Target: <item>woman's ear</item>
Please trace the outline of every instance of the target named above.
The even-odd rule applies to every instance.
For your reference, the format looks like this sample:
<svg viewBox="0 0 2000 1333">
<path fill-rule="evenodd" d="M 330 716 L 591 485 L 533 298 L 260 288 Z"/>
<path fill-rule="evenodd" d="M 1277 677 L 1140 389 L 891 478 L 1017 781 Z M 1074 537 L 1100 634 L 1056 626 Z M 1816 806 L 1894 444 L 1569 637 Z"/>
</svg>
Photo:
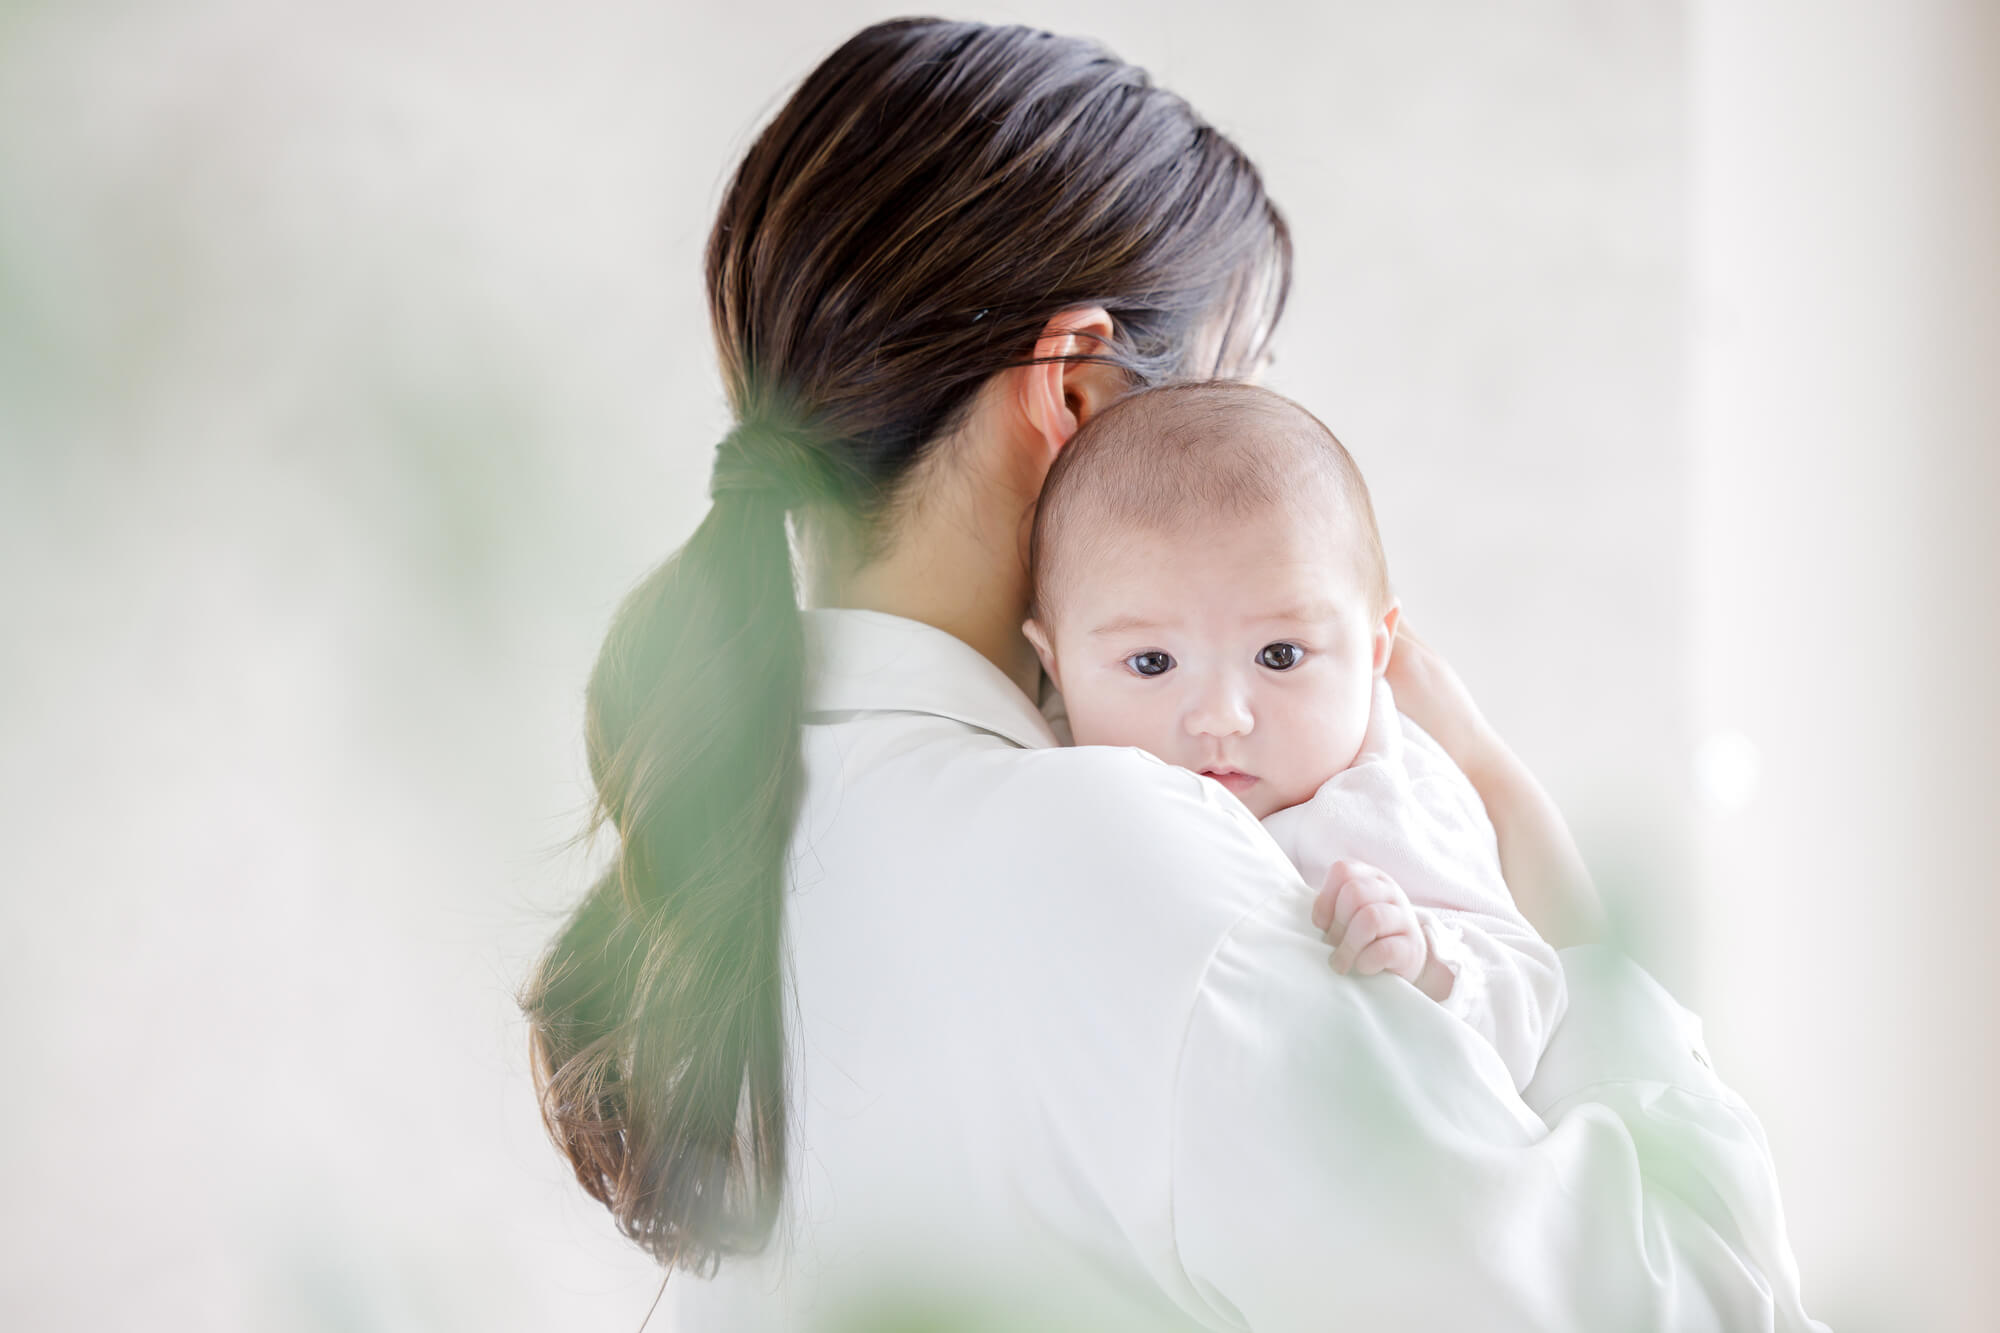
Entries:
<svg viewBox="0 0 2000 1333">
<path fill-rule="evenodd" d="M 1033 433 L 1044 471 L 1080 426 L 1125 390 L 1124 377 L 1118 367 L 1098 362 L 1065 359 L 1102 353 L 1108 346 L 1116 328 L 1111 316 L 1103 307 L 1085 307 L 1060 313 L 1049 321 L 1031 353 L 1037 362 L 1019 369 L 1020 408 Z"/>
<path fill-rule="evenodd" d="M 1060 694 L 1061 686 L 1050 641 L 1042 626 L 1033 617 L 1023 621 L 1022 632 L 1034 648 L 1044 670 Z"/>
<path fill-rule="evenodd" d="M 1393 655 L 1397 626 L 1400 619 L 1400 601 L 1392 598 L 1391 602 L 1375 629 L 1373 637 L 1373 675 L 1378 678 L 1383 676 Z"/>
</svg>

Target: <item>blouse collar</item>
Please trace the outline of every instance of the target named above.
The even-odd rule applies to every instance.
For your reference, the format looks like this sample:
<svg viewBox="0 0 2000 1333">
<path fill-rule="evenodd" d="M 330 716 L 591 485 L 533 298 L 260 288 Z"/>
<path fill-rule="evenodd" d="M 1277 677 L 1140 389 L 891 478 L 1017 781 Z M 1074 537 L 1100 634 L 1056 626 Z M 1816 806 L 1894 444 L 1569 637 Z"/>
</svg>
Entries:
<svg viewBox="0 0 2000 1333">
<path fill-rule="evenodd" d="M 887 613 L 847 609 L 816 609 L 803 612 L 809 678 L 807 701 L 809 723 L 836 720 L 812 715 L 886 711 L 929 714 L 949 718 L 997 735 L 1023 748 L 1047 748 L 1059 743 L 1047 717 L 999 668 L 963 641 L 935 627 Z"/>
</svg>

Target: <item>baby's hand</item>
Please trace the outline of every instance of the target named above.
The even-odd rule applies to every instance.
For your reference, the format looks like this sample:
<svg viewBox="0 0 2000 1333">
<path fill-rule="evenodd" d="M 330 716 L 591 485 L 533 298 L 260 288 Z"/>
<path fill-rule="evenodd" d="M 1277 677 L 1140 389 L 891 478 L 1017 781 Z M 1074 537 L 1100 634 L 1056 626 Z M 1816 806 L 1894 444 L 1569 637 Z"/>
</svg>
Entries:
<svg viewBox="0 0 2000 1333">
<path fill-rule="evenodd" d="M 1344 860 L 1335 862 L 1312 909 L 1312 920 L 1336 946 L 1331 962 L 1336 972 L 1369 975 L 1387 971 L 1419 983 L 1429 955 L 1429 945 L 1415 910 L 1401 887 L 1383 871 L 1359 861 Z"/>
</svg>

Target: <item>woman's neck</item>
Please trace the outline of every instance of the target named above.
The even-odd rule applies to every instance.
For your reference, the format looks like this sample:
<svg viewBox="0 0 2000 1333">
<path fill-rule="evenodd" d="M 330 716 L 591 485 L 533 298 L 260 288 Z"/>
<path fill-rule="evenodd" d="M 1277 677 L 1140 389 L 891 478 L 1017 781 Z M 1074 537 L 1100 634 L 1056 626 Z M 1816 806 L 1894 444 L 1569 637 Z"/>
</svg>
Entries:
<svg viewBox="0 0 2000 1333">
<path fill-rule="evenodd" d="M 1027 603 L 1026 577 L 1006 578 L 990 548 L 960 547 L 932 538 L 928 543 L 911 545 L 857 572 L 838 587 L 828 605 L 887 613 L 928 624 L 966 642 L 1000 669 L 1031 699 L 1036 697 L 1040 668 L 1035 653 L 1021 631 Z"/>
<path fill-rule="evenodd" d="M 974 648 L 1008 676 L 1031 700 L 1037 697 L 1040 669 L 1037 657 L 1021 630 L 1029 596 L 1024 536 L 1032 516 L 1032 493 L 1024 498 L 1015 486 L 963 476 L 943 480 L 903 517 L 886 550 L 873 561 L 821 583 L 820 605 L 882 612 L 925 623 L 953 635 Z"/>
</svg>

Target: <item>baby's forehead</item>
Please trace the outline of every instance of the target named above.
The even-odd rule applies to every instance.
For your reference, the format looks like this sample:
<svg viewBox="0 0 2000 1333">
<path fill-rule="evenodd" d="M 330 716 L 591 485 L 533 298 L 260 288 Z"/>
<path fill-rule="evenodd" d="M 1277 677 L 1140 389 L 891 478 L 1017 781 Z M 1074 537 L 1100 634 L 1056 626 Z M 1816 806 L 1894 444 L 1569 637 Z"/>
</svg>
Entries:
<svg viewBox="0 0 2000 1333">
<path fill-rule="evenodd" d="M 1041 601 L 1048 619 L 1074 627 L 1121 611 L 1160 624 L 1239 622 L 1288 617 L 1299 621 L 1344 618 L 1367 606 L 1372 587 L 1366 541 L 1322 509 L 1275 502 L 1255 509 L 1224 513 L 1191 511 L 1164 520 L 1143 521 L 1130 517 L 1103 523 L 1067 546 L 1062 557 L 1046 567 Z"/>
<path fill-rule="evenodd" d="M 1305 532 L 1344 566 L 1358 562 L 1371 569 L 1371 585 L 1385 585 L 1373 516 L 1359 472 L 1332 433 L 1304 408 L 1264 389 L 1220 382 L 1154 388 L 1126 397 L 1086 424 L 1063 450 L 1050 474 L 1035 522 L 1032 557 L 1037 607 L 1046 611 L 1070 589 L 1102 576 L 1104 560 L 1120 547 L 1194 532 L 1245 530 L 1294 546 Z"/>
</svg>

